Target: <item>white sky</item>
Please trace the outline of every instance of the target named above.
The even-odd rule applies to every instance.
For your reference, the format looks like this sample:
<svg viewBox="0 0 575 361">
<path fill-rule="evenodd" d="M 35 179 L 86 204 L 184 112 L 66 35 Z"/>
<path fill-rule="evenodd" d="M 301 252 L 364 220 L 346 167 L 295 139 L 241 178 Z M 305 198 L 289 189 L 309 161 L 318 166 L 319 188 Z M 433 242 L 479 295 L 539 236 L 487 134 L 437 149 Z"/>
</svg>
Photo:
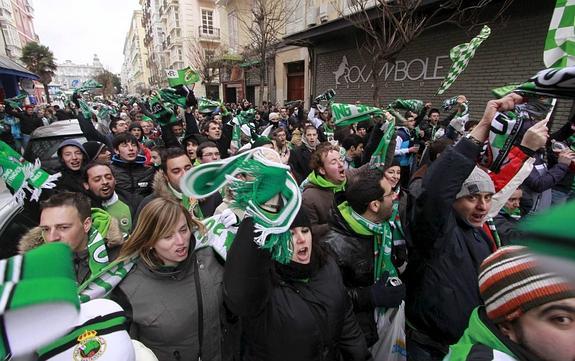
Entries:
<svg viewBox="0 0 575 361">
<path fill-rule="evenodd" d="M 105 68 L 115 73 L 119 73 L 123 62 L 123 49 L 125 37 L 129 29 L 131 18 L 134 10 L 140 9 L 139 0 L 34 0 L 33 4 L 34 10 L 34 27 L 41 44 L 48 46 L 55 56 L 57 63 L 63 63 L 66 59 L 78 64 L 91 64 L 93 60 L 93 55 L 97 54 L 101 62 Z"/>
</svg>

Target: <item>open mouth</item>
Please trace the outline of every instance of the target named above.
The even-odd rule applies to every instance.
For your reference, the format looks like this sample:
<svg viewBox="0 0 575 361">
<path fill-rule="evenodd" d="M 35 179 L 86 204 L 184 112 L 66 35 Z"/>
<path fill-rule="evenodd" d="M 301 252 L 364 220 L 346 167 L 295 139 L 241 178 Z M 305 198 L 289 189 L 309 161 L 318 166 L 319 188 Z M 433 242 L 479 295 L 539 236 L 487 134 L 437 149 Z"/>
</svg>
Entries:
<svg viewBox="0 0 575 361">
<path fill-rule="evenodd" d="M 111 187 L 102 187 L 101 190 L 102 193 L 107 194 L 111 192 Z"/>
<path fill-rule="evenodd" d="M 487 214 L 472 214 L 471 216 L 471 220 L 475 223 L 483 223 L 484 219 L 486 215 Z"/>
<path fill-rule="evenodd" d="M 296 258 L 300 261 L 306 261 L 309 257 L 309 248 L 307 247 L 303 247 L 299 249 L 298 249 L 296 253 Z"/>
<path fill-rule="evenodd" d="M 176 251 L 175 252 L 178 257 L 183 257 L 187 256 L 187 253 L 188 247 L 183 247 L 176 249 Z"/>
</svg>

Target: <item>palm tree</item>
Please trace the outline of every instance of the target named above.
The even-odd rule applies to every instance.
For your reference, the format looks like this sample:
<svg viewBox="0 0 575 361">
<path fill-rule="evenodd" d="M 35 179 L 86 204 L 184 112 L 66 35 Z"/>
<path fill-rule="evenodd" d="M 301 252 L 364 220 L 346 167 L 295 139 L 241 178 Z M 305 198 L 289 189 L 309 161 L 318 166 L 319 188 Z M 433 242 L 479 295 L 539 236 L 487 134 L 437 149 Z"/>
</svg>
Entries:
<svg viewBox="0 0 575 361">
<path fill-rule="evenodd" d="M 48 85 L 52 80 L 52 78 L 57 68 L 53 54 L 48 47 L 35 42 L 31 42 L 26 44 L 22 51 L 22 55 L 20 59 L 23 63 L 25 63 L 28 69 L 40 77 L 40 82 L 43 84 L 46 96 L 47 103 L 50 103 L 50 99 Z"/>
</svg>

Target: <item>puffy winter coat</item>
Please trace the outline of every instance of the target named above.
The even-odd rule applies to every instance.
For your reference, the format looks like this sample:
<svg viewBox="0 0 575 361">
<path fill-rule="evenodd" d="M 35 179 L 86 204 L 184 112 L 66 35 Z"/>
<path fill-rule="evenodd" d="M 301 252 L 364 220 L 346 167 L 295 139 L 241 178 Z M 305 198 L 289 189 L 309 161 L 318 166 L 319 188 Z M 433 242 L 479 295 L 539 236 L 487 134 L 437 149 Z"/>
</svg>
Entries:
<svg viewBox="0 0 575 361">
<path fill-rule="evenodd" d="M 232 360 L 232 348 L 234 342 L 225 338 L 230 332 L 232 317 L 226 310 L 223 304 L 223 268 L 217 261 L 211 248 L 203 248 L 192 253 L 187 260 L 173 270 L 152 270 L 140 259 L 134 268 L 114 291 L 113 298 L 124 308 L 131 323 L 130 332 L 132 338 L 137 339 L 153 351 L 159 361 L 198 360 L 201 345 L 201 360 Z"/>
<path fill-rule="evenodd" d="M 254 228 L 252 218 L 246 218 L 241 225 L 227 257 L 224 281 L 226 303 L 233 312 L 241 316 L 244 333 L 245 351 L 244 360 L 302 361 L 317 360 L 367 360 L 370 356 L 350 304 L 336 264 L 330 258 L 311 274 L 310 279 L 298 281 L 287 279 L 274 272 L 271 258 L 269 252 L 261 249 L 254 243 Z"/>
<path fill-rule="evenodd" d="M 115 154 L 112 158 L 111 168 L 114 174 L 116 181 L 116 188 L 124 191 L 130 196 L 129 203 L 133 205 L 139 204 L 143 199 L 143 198 L 152 193 L 152 183 L 155 171 L 153 167 L 147 167 L 144 165 L 145 161 L 145 157 L 139 154 L 134 162 L 127 162 L 123 160 L 116 155 Z"/>
</svg>

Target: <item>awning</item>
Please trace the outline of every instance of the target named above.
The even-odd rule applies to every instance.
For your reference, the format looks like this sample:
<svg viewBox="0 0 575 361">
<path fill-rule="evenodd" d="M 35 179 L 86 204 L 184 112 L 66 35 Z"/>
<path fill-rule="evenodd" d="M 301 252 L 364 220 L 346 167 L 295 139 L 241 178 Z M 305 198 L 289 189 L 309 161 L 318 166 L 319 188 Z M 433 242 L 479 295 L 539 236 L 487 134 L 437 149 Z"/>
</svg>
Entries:
<svg viewBox="0 0 575 361">
<path fill-rule="evenodd" d="M 258 65 L 260 62 L 260 60 L 249 60 L 245 62 L 239 64 L 240 67 L 244 68 L 251 67 L 251 66 Z"/>
<path fill-rule="evenodd" d="M 0 74 L 11 75 L 34 80 L 39 80 L 38 76 L 19 64 L 5 56 L 0 55 Z"/>
</svg>

